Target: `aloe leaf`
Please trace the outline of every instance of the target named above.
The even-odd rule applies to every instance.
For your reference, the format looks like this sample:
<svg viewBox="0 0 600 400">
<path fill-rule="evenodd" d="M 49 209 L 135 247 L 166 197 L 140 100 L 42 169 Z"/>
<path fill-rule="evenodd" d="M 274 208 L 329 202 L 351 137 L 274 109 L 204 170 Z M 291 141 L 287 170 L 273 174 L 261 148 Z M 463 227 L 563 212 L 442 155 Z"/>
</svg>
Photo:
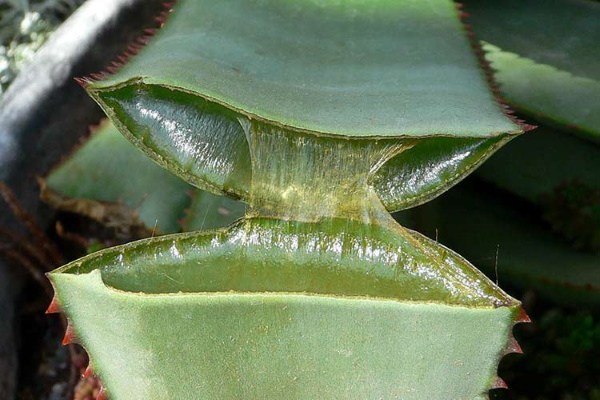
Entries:
<svg viewBox="0 0 600 400">
<path fill-rule="evenodd" d="M 600 48 L 598 44 L 600 37 L 600 4 L 591 1 L 567 0 L 547 2 L 508 0 L 478 0 L 466 2 L 475 31 L 480 38 L 490 44 L 483 46 L 487 52 L 486 57 L 497 71 L 496 78 L 504 95 L 511 104 L 519 110 L 579 133 L 585 137 L 597 141 L 600 137 L 600 107 L 597 100 L 600 96 Z"/>
<path fill-rule="evenodd" d="M 438 207 L 441 212 L 436 212 L 436 218 L 424 227 L 427 232 L 437 228 L 440 241 L 459 250 L 490 276 L 499 279 L 500 283 L 509 281 L 513 284 L 526 288 L 533 287 L 544 297 L 557 303 L 573 306 L 581 305 L 596 306 L 600 305 L 600 253 L 577 251 L 559 237 L 551 232 L 536 218 L 503 202 L 493 196 L 484 194 L 471 188 L 460 187 L 455 189 L 432 204 L 424 207 Z"/>
<path fill-rule="evenodd" d="M 177 222 L 190 202 L 187 192 L 194 189 L 170 173 L 152 163 L 138 150 L 133 146 L 109 123 L 104 123 L 83 146 L 62 164 L 53 170 L 46 180 L 48 187 L 61 195 L 69 198 L 94 200 L 109 203 L 121 202 L 133 212 L 137 213 L 141 222 L 150 229 L 156 226 L 158 231 L 175 232 L 179 230 Z"/>
<path fill-rule="evenodd" d="M 44 199 L 59 209 L 81 213 L 116 227 L 140 224 L 142 229 L 155 234 L 175 232 L 181 229 L 177 221 L 184 217 L 184 210 L 190 208 L 186 220 L 194 228 L 205 225 L 210 228 L 225 226 L 243 215 L 243 207 L 232 200 L 199 191 L 153 163 L 121 135 L 111 123 L 105 122 L 93 132 L 90 139 L 79 148 L 64 162 L 53 170 L 46 179 L 42 195 Z M 225 211 L 218 212 L 220 207 L 225 207 Z M 194 200 L 190 202 L 190 192 Z"/>
<path fill-rule="evenodd" d="M 512 344 L 511 328 L 519 316 L 520 306 L 456 254 L 415 232 L 406 231 L 401 235 L 388 229 L 340 220 L 312 224 L 247 218 L 227 230 L 164 236 L 101 251 L 63 267 L 49 275 L 59 293 L 58 302 L 74 321 L 73 329 L 79 341 L 89 350 L 93 367 L 101 376 L 109 394 L 117 398 L 139 399 L 151 397 L 172 398 L 366 398 L 375 395 L 386 398 L 427 399 L 485 398 L 494 382 L 496 363 Z M 128 357 L 132 349 L 147 356 Z"/>
<path fill-rule="evenodd" d="M 538 129 L 514 140 L 509 147 L 500 150 L 477 170 L 477 175 L 494 184 L 536 204 L 540 204 L 545 196 L 551 194 L 554 190 L 562 185 L 576 181 L 595 189 L 600 190 L 600 176 L 598 172 L 598 161 L 600 157 L 600 149 L 594 144 L 546 127 L 539 127 Z"/>
<path fill-rule="evenodd" d="M 386 1 L 339 3 L 259 1 L 251 2 L 236 0 L 218 2 L 181 0 L 165 25 L 136 56 L 117 73 L 99 82 L 88 82 L 87 89 L 124 134 L 156 161 L 197 187 L 247 200 L 251 178 L 250 158 L 243 127 L 250 119 L 272 127 L 321 136 L 341 136 L 357 139 L 419 140 L 426 147 L 435 147 L 439 153 L 437 159 L 424 159 L 418 150 L 412 158 L 409 171 L 404 168 L 406 157 L 398 160 L 378 178 L 377 189 L 389 210 L 412 206 L 440 193 L 483 160 L 481 156 L 461 157 L 475 148 L 480 156 L 497 147 L 499 141 L 524 130 L 505 115 L 490 92 L 452 2 L 442 0 L 390 2 Z M 444 184 L 423 172 L 426 183 L 408 188 L 390 179 L 430 167 L 434 164 L 452 178 Z M 437 137 L 470 138 L 472 143 L 454 143 Z"/>
<path fill-rule="evenodd" d="M 505 337 L 511 326 L 515 311 L 507 308 L 489 309 L 468 309 L 432 304 L 408 304 L 390 300 L 348 299 L 330 296 L 310 296 L 299 294 L 234 294 L 149 296 L 113 290 L 103 285 L 98 271 L 78 277 L 65 274 L 56 280 L 57 289 L 89 294 L 85 300 L 66 297 L 62 299 L 75 318 L 81 321 L 82 343 L 97 350 L 91 352 L 93 366 L 102 376 L 111 397 L 128 399 L 169 398 L 245 399 L 250 398 L 289 399 L 365 399 L 374 395 L 385 398 L 420 399 L 485 399 L 495 367 L 494 363 L 500 356 L 495 350 L 506 345 Z M 129 358 L 132 348 L 146 357 Z"/>
</svg>

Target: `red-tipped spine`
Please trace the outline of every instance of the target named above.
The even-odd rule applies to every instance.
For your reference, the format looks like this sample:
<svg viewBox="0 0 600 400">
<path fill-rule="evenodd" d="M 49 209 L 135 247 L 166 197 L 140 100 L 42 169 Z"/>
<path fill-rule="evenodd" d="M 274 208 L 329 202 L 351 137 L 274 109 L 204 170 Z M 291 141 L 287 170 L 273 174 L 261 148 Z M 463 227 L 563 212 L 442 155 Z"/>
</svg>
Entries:
<svg viewBox="0 0 600 400">
<path fill-rule="evenodd" d="M 521 347 L 517 341 L 511 333 L 511 335 L 506 346 L 505 350 L 504 355 L 512 353 L 523 354 L 523 351 Z"/>
<path fill-rule="evenodd" d="M 69 321 L 67 327 L 62 343 L 62 345 L 65 345 L 70 344 L 75 342 L 76 338 L 72 325 Z"/>
<path fill-rule="evenodd" d="M 508 389 L 508 385 L 506 383 L 502 378 L 498 377 L 496 377 L 491 387 L 493 389 Z"/>
<path fill-rule="evenodd" d="M 147 45 L 156 32 L 157 28 L 147 28 L 143 30 L 143 35 L 135 39 L 122 54 L 117 56 L 116 59 L 107 66 L 103 72 L 90 74 L 89 77 L 79 78 L 74 78 L 76 82 L 85 88 L 92 81 L 100 81 L 108 78 L 111 74 L 115 74 L 133 57 L 138 54 L 143 47 Z M 171 12 L 176 2 L 176 1 L 162 3 L 164 8 L 155 19 L 159 24 L 158 29 L 161 28 Z"/>
<path fill-rule="evenodd" d="M 515 323 L 530 323 L 531 321 L 530 317 L 527 314 L 525 310 L 521 307 L 519 314 L 515 320 Z"/>
<path fill-rule="evenodd" d="M 46 311 L 46 314 L 50 314 L 62 312 L 56 295 L 55 293 Z"/>
<path fill-rule="evenodd" d="M 490 86 L 492 92 L 500 106 L 501 111 L 516 124 L 520 126 L 525 132 L 536 128 L 536 126 L 528 124 L 525 121 L 514 116 L 514 112 L 508 106 L 506 101 L 503 97 L 500 87 L 495 80 L 494 75 L 495 71 L 485 57 L 485 52 L 482 48 L 480 43 L 477 39 L 475 34 L 472 30 L 472 25 L 465 23 L 465 19 L 469 18 L 470 14 L 464 11 L 464 4 L 460 3 L 455 3 L 459 17 L 462 20 L 464 28 L 471 43 L 471 46 L 475 55 L 479 63 L 482 68 L 489 86 Z"/>
<path fill-rule="evenodd" d="M 83 378 L 89 378 L 93 377 L 94 373 L 92 368 L 91 365 L 88 365 L 85 370 L 83 374 L 82 375 Z"/>
<path fill-rule="evenodd" d="M 101 388 L 96 398 L 96 400 L 108 400 L 108 397 L 105 389 L 103 388 L 105 387 L 101 387 Z"/>
</svg>

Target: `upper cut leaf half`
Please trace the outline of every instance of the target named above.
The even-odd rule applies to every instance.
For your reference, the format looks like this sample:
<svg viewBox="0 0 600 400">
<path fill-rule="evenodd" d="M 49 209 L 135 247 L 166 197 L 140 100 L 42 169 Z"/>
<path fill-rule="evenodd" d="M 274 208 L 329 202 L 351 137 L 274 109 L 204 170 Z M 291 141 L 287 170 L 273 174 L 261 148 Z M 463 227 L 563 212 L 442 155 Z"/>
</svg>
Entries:
<svg viewBox="0 0 600 400">
<path fill-rule="evenodd" d="M 250 165 L 251 153 L 246 139 L 248 127 L 265 126 L 337 140 L 384 141 L 410 143 L 402 153 L 392 158 L 373 175 L 371 182 L 387 209 L 395 210 L 411 207 L 434 197 L 462 178 L 523 128 L 504 113 L 489 89 L 453 2 L 442 0 L 363 1 L 301 1 L 249 0 L 201 1 L 182 0 L 177 2 L 164 25 L 143 49 L 116 73 L 100 81 L 86 82 L 87 89 L 124 134 L 156 161 L 197 187 L 247 200 L 252 174 Z"/>
</svg>

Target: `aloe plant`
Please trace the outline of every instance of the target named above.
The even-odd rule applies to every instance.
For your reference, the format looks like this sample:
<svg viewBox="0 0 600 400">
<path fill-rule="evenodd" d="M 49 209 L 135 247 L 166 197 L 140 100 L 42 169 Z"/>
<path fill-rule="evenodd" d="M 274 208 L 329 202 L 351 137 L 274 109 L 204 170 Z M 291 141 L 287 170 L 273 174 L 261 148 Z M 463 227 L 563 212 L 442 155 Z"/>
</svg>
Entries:
<svg viewBox="0 0 600 400">
<path fill-rule="evenodd" d="M 449 0 L 359 1 L 204 1 L 180 0 L 160 30 L 131 49 L 138 54 L 123 65 L 116 63 L 109 72 L 81 82 L 124 136 L 156 162 L 196 187 L 247 202 L 246 216 L 227 228 L 155 237 L 96 252 L 49 274 L 57 295 L 49 311 L 63 310 L 72 322 L 64 342 L 77 340 L 88 350 L 93 370 L 100 376 L 109 395 L 116 399 L 178 398 L 240 398 L 298 399 L 321 398 L 484 399 L 489 388 L 503 386 L 495 371 L 502 355 L 519 349 L 511 334 L 513 324 L 526 319 L 520 305 L 460 256 L 436 242 L 397 224 L 388 213 L 420 204 L 444 192 L 526 127 L 505 114 L 489 89 L 455 5 Z"/>
</svg>

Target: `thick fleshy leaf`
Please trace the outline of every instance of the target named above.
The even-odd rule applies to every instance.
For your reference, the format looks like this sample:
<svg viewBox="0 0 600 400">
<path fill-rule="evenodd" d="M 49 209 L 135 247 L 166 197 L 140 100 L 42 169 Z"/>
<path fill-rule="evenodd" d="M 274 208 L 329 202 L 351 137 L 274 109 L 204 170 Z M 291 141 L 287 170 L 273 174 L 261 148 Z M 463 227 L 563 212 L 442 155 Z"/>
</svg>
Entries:
<svg viewBox="0 0 600 400">
<path fill-rule="evenodd" d="M 488 44 L 483 46 L 487 52 L 486 56 L 493 68 L 497 70 L 496 77 L 508 101 L 517 109 L 540 119 L 545 119 L 554 124 L 576 132 L 585 137 L 600 142 L 600 107 L 597 102 L 600 97 L 600 78 L 596 80 L 574 76 L 565 71 L 558 70 L 553 66 L 536 63 L 531 60 L 503 50 L 497 47 Z"/>
<path fill-rule="evenodd" d="M 358 139 L 434 140 L 437 153 L 435 160 L 422 158 L 420 151 L 407 155 L 390 167 L 395 175 L 410 174 L 417 168 L 426 182 L 407 189 L 395 182 L 389 182 L 392 172 L 379 177 L 378 190 L 390 210 L 417 204 L 448 188 L 423 171 L 432 168 L 442 170 L 455 181 L 483 159 L 476 155 L 462 159 L 462 154 L 476 148 L 476 154 L 488 153 L 507 137 L 523 129 L 504 114 L 489 90 L 453 3 L 446 0 L 349 2 L 296 2 L 230 0 L 219 2 L 181 0 L 148 45 L 116 74 L 102 81 L 88 83 L 87 89 L 126 136 L 158 162 L 195 186 L 247 200 L 251 178 L 250 157 L 244 127 L 250 120 L 292 132 Z M 473 141 L 467 145 L 449 140 L 436 140 L 439 136 Z M 408 157 L 411 167 L 410 172 L 401 169 Z"/>
<path fill-rule="evenodd" d="M 50 275 L 57 290 L 59 303 L 73 321 L 73 329 L 79 341 L 89 350 L 93 368 L 101 374 L 109 394 L 116 398 L 141 399 L 150 397 L 171 398 L 266 398 L 275 399 L 302 398 L 393 398 L 401 394 L 405 399 L 484 399 L 496 379 L 495 368 L 500 357 L 512 348 L 511 330 L 520 313 L 519 303 L 504 293 L 456 254 L 415 232 L 394 231 L 342 220 L 312 224 L 247 219 L 227 230 L 152 238 L 96 253 L 64 267 Z"/>
<path fill-rule="evenodd" d="M 183 215 L 183 210 L 189 206 L 190 200 L 187 192 L 195 189 L 172 174 L 153 163 L 123 137 L 108 121 L 102 125 L 83 146 L 77 149 L 74 154 L 50 173 L 46 180 L 48 187 L 63 196 L 67 197 L 69 203 L 74 203 L 73 199 L 82 199 L 110 203 L 121 203 L 133 213 L 137 213 L 141 222 L 150 229 L 156 226 L 161 232 L 175 232 L 179 230 L 176 220 Z M 60 208 L 62 204 L 54 204 Z"/>
<path fill-rule="evenodd" d="M 495 286 L 460 256 L 420 235 L 397 226 L 390 229 L 342 219 L 313 224 L 264 219 L 242 221 L 227 230 L 214 233 L 193 233 L 148 239 L 123 246 L 102 251 L 56 271 L 63 273 L 86 273 L 98 269 L 103 271 L 103 279 L 109 285 L 121 290 L 150 293 L 207 292 L 230 290 L 241 292 L 265 292 L 278 291 L 392 298 L 413 301 L 425 301 L 477 307 L 513 306 L 515 301 Z"/>
<path fill-rule="evenodd" d="M 75 153 L 49 174 L 45 182 L 48 190 L 43 190 L 42 197 L 58 208 L 68 211 L 81 213 L 119 228 L 120 224 L 140 224 L 153 234 L 175 232 L 181 229 L 177 221 L 185 216 L 183 211 L 193 206 L 186 218 L 191 221 L 194 228 L 206 227 L 213 228 L 225 226 L 243 215 L 243 206 L 235 201 L 198 190 L 156 165 L 124 138 L 111 123 L 105 122 L 95 131 L 90 139 L 74 152 Z M 227 212 L 218 212 L 219 207 L 226 207 Z M 190 202 L 190 195 L 195 199 Z"/>
<path fill-rule="evenodd" d="M 436 231 L 441 242 L 457 249 L 491 277 L 497 277 L 500 283 L 509 281 L 524 288 L 533 287 L 544 297 L 560 304 L 599 306 L 600 299 L 600 254 L 592 252 L 575 250 L 559 236 L 551 232 L 540 220 L 523 211 L 502 202 L 493 196 L 483 194 L 480 186 L 477 190 L 466 187 L 459 187 L 427 206 L 422 212 L 429 213 L 428 208 L 437 208 L 436 216 L 421 228 L 430 233 Z"/>
<path fill-rule="evenodd" d="M 156 161 L 196 186 L 208 190 L 248 200 L 251 177 L 251 153 L 247 139 L 249 123 L 239 123 L 244 117 L 236 115 L 225 108 L 197 97 L 158 87 L 145 86 L 136 90 L 129 87 L 114 90 L 104 96 L 105 105 L 113 110 L 124 120 L 127 127 L 125 132 L 135 144 L 143 149 Z M 373 177 L 372 183 L 387 208 L 391 210 L 405 209 L 424 202 L 438 195 L 456 183 L 480 164 L 496 150 L 511 139 L 512 134 L 488 138 L 461 138 L 439 137 L 390 139 L 378 141 L 408 148 L 385 164 Z M 337 146 L 347 141 L 333 137 L 321 137 L 306 140 L 319 141 L 322 146 Z M 166 103 L 181 116 L 176 119 L 168 119 L 169 112 L 163 108 Z M 363 141 L 357 141 L 355 146 L 358 150 L 372 145 Z M 158 104 L 150 99 L 158 93 L 165 98 Z M 255 123 L 260 129 L 271 130 L 270 125 L 265 123 Z M 289 133 L 302 137 L 311 135 L 287 129 Z M 307 154 L 307 159 L 297 164 L 310 163 L 311 154 Z M 137 113 L 138 108 L 155 110 Z"/>
<path fill-rule="evenodd" d="M 600 23 L 600 4 L 592 1 L 574 0 L 558 0 L 546 2 L 531 0 L 475 0 L 466 2 L 468 11 L 472 16 L 469 20 L 479 38 L 491 44 L 484 47 L 488 52 L 486 57 L 497 72 L 496 77 L 507 100 L 518 109 L 531 115 L 549 120 L 594 140 L 600 140 L 600 45 Z"/>
<path fill-rule="evenodd" d="M 155 85 L 172 88 L 213 100 L 245 115 L 302 130 L 334 135 L 375 137 L 448 135 L 484 137 L 501 133 L 520 131 L 499 110 L 479 69 L 453 2 L 444 0 L 413 0 L 393 1 L 385 0 L 340 2 L 331 0 L 298 2 L 231 0 L 216 2 L 205 0 L 180 0 L 165 25 L 146 48 L 116 75 L 91 86 L 90 91 L 102 101 L 104 92 L 123 85 Z"/>
<path fill-rule="evenodd" d="M 545 220 L 548 228 L 559 234 L 576 249 L 600 250 L 600 174 L 598 174 L 598 161 L 600 157 L 600 147 L 589 141 L 547 128 L 541 128 L 513 142 L 512 145 L 498 152 L 476 172 L 479 177 L 532 203 L 532 210 Z"/>
<path fill-rule="evenodd" d="M 514 140 L 511 145 L 499 151 L 475 173 L 480 177 L 498 186 L 522 197 L 539 205 L 544 198 L 562 185 L 578 182 L 596 190 L 600 190 L 600 175 L 598 170 L 600 157 L 600 148 L 592 143 L 551 129 L 541 127 L 536 130 Z"/>
</svg>

